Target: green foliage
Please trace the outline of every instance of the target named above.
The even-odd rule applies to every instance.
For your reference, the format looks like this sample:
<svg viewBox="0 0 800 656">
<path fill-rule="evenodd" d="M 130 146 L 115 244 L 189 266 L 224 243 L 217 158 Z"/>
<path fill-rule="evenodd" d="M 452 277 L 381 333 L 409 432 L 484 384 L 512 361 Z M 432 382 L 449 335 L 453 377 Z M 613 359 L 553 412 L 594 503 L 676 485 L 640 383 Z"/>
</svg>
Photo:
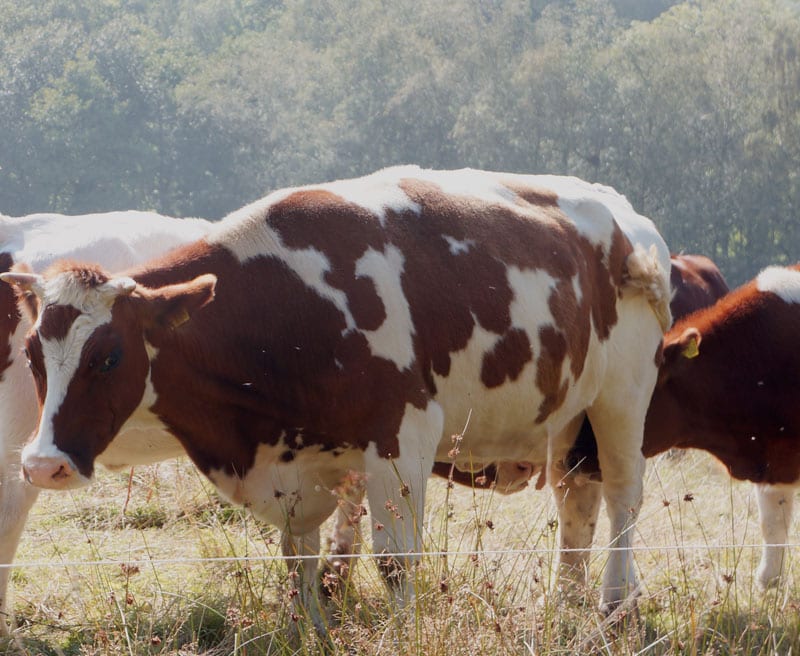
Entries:
<svg viewBox="0 0 800 656">
<path fill-rule="evenodd" d="M 355 175 L 405 161 L 440 167 L 474 166 L 507 170 L 572 174 L 613 185 L 659 225 L 672 249 L 706 253 L 717 260 L 732 283 L 742 282 L 767 263 L 796 261 L 800 235 L 796 209 L 800 204 L 800 10 L 793 0 L 638 0 L 455 0 L 445 3 L 422 0 L 278 0 L 194 1 L 47 0 L 33 5 L 0 0 L 0 210 L 13 214 L 50 210 L 73 212 L 130 207 L 215 218 L 277 187 Z"/>
</svg>

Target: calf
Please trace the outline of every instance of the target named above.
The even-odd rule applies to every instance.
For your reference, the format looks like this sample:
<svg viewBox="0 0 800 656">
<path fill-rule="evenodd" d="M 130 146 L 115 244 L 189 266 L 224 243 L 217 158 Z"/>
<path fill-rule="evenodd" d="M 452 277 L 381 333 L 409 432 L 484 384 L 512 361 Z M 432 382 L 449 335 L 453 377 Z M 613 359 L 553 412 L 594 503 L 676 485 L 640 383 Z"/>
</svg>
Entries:
<svg viewBox="0 0 800 656">
<path fill-rule="evenodd" d="M 35 270 L 42 270 L 60 258 L 91 258 L 116 271 L 163 253 L 170 248 L 200 238 L 211 224 L 199 219 L 174 219 L 147 212 L 111 212 L 113 213 L 76 216 L 37 214 L 20 217 L 0 216 L 0 271 L 8 272 L 15 263 L 23 262 Z M 8 634 L 6 620 L 9 565 L 13 560 L 28 514 L 38 494 L 37 488 L 25 483 L 20 476 L 21 449 L 36 427 L 38 409 L 34 387 L 25 358 L 20 357 L 25 335 L 31 327 L 29 313 L 18 311 L 16 298 L 11 287 L 4 285 L 0 289 L 0 426 L 0 524 L 0 566 L 0 595 L 0 634 Z M 162 432 L 145 436 L 127 432 L 120 436 L 120 446 L 132 440 L 137 445 L 122 459 L 132 464 L 140 462 L 149 439 L 158 440 L 160 453 L 170 444 L 172 456 L 182 453 L 180 446 L 170 434 Z"/>
<path fill-rule="evenodd" d="M 648 457 L 673 447 L 703 449 L 722 461 L 733 478 L 755 482 L 765 545 L 756 578 L 764 588 L 776 582 L 781 574 L 795 490 L 800 480 L 800 355 L 796 346 L 800 329 L 800 266 L 766 268 L 751 282 L 728 294 L 711 307 L 693 314 L 676 323 L 664 339 L 663 361 L 647 417 L 644 451 Z"/>
<path fill-rule="evenodd" d="M 641 502 L 643 421 L 657 370 L 655 355 L 670 319 L 667 248 L 655 228 L 612 189 L 570 178 L 398 167 L 354 180 L 279 191 L 224 218 L 205 239 L 116 277 L 93 265 L 62 264 L 41 275 L 5 274 L 1 278 L 38 294 L 42 309 L 26 343 L 42 409 L 36 436 L 23 452 L 24 475 L 35 485 L 63 490 L 89 482 L 97 456 L 113 450 L 116 433 L 127 428 L 169 429 L 223 495 L 283 530 L 282 548 L 298 575 L 299 596 L 319 627 L 315 562 L 296 557 L 319 552 L 319 525 L 337 506 L 331 493 L 351 471 L 364 472 L 373 523 L 373 545 L 380 558 L 381 569 L 401 600 L 410 596 L 405 570 L 421 549 L 425 488 L 435 461 L 455 461 L 460 468 L 500 461 L 519 461 L 546 468 L 564 458 L 574 436 L 573 418 L 586 410 L 595 428 L 614 545 L 604 577 L 602 600 L 606 606 L 619 602 L 635 584 L 629 533 Z M 456 454 L 450 439 L 470 416 L 470 425 Z M 563 572 L 572 572 L 565 554 Z"/>
</svg>

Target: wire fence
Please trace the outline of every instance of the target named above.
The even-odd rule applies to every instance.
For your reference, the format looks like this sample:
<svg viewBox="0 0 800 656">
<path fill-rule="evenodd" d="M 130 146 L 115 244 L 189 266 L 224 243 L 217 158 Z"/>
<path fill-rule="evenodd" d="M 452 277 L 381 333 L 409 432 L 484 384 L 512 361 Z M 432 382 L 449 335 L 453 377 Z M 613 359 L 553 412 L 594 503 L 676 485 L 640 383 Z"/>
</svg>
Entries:
<svg viewBox="0 0 800 656">
<path fill-rule="evenodd" d="M 378 558 L 437 557 L 465 557 L 484 556 L 499 557 L 522 556 L 555 556 L 561 553 L 608 553 L 614 551 L 630 551 L 634 553 L 718 551 L 729 550 L 760 550 L 765 547 L 776 548 L 800 548 L 800 543 L 794 542 L 764 544 L 750 543 L 678 544 L 667 545 L 623 547 L 605 546 L 600 545 L 577 549 L 563 549 L 546 547 L 503 549 L 464 549 L 449 551 L 430 550 L 426 551 L 335 554 L 335 558 L 366 560 Z M 45 568 L 88 567 L 130 565 L 164 565 L 216 563 L 266 563 L 302 560 L 316 560 L 327 555 L 323 553 L 292 556 L 278 555 L 191 557 L 106 558 L 91 560 L 55 560 L 19 561 L 12 563 L 0 564 L 0 569 L 17 568 Z"/>
</svg>

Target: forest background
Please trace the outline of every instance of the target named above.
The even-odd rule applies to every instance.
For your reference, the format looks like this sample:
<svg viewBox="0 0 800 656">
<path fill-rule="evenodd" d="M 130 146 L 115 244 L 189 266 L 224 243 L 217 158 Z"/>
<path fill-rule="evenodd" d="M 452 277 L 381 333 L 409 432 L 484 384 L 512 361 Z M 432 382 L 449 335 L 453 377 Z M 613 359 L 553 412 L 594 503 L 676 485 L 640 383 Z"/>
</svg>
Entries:
<svg viewBox="0 0 800 656">
<path fill-rule="evenodd" d="M 793 0 L 447 0 L 36 0 L 0 0 L 0 211 L 11 216 L 48 210 L 69 213 L 135 208 L 177 215 L 216 218 L 279 187 L 358 175 L 402 162 L 442 168 L 472 167 L 521 172 L 569 174 L 614 186 L 657 224 L 673 251 L 704 253 L 717 261 L 731 284 L 741 283 L 767 264 L 800 261 L 800 2 Z"/>
</svg>

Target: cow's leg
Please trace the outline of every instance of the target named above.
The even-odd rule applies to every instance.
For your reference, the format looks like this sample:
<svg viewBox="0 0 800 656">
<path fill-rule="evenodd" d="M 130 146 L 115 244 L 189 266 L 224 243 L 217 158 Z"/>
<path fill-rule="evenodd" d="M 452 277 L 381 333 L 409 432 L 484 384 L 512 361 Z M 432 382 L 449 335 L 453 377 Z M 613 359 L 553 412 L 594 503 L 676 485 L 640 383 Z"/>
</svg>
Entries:
<svg viewBox="0 0 800 656">
<path fill-rule="evenodd" d="M 382 574 L 401 606 L 413 596 L 413 587 L 409 584 L 407 572 L 418 560 L 422 545 L 422 530 L 426 485 L 432 470 L 433 460 L 443 428 L 443 412 L 438 404 L 430 402 L 424 411 L 408 404 L 398 434 L 399 454 L 383 458 L 372 444 L 365 454 L 366 485 L 372 520 L 373 549 L 376 554 L 398 554 L 379 558 L 378 564 Z"/>
<path fill-rule="evenodd" d="M 12 563 L 30 510 L 38 496 L 38 489 L 28 484 L 21 479 L 19 466 L 12 468 L 8 468 L 0 474 L 0 564 L 8 566 Z M 8 635 L 8 627 L 7 622 L 11 617 L 8 601 L 9 593 L 8 589 L 11 569 L 3 566 L 0 570 L 0 635 Z"/>
<path fill-rule="evenodd" d="M 326 591 L 333 592 L 337 586 L 342 585 L 346 586 L 350 579 L 356 560 L 351 555 L 360 553 L 361 542 L 360 523 L 361 518 L 366 512 L 363 503 L 365 491 L 364 478 L 356 481 L 347 481 L 339 490 L 339 495 L 335 516 L 334 531 L 332 536 L 329 540 L 329 555 L 325 564 L 322 583 Z M 333 574 L 333 581 L 328 578 L 329 574 Z"/>
<path fill-rule="evenodd" d="M 586 589 L 590 550 L 594 536 L 599 511 L 601 496 L 601 484 L 593 482 L 577 484 L 574 476 L 568 474 L 561 480 L 551 477 L 553 493 L 559 515 L 559 563 L 558 584 L 564 594 L 574 593 L 583 594 Z"/>
<path fill-rule="evenodd" d="M 787 485 L 757 485 L 756 490 L 762 534 L 764 543 L 761 560 L 757 572 L 757 579 L 762 588 L 766 588 L 776 585 L 779 580 L 783 570 L 786 547 L 782 546 L 787 543 L 789 529 L 792 519 L 795 487 Z"/>
<path fill-rule="evenodd" d="M 283 555 L 287 560 L 288 573 L 292 586 L 290 594 L 295 612 L 293 632 L 296 628 L 296 624 L 303 615 L 309 617 L 317 630 L 323 635 L 326 631 L 324 616 L 324 610 L 319 597 L 316 577 L 317 571 L 317 561 L 320 550 L 320 532 L 317 528 L 299 536 L 294 535 L 287 531 L 282 534 L 281 546 Z"/>
<path fill-rule="evenodd" d="M 596 402 L 588 413 L 597 438 L 599 462 L 603 478 L 602 488 L 610 523 L 610 552 L 604 575 L 600 608 L 607 613 L 637 589 L 637 580 L 631 548 L 633 530 L 642 503 L 643 481 L 645 461 L 641 451 L 646 403 L 639 403 L 641 408 L 636 407 L 636 395 L 627 395 L 623 389 L 614 403 Z M 620 407 L 619 403 L 628 403 L 627 407 Z"/>
<path fill-rule="evenodd" d="M 589 558 L 600 506 L 601 492 L 600 485 L 589 481 L 587 476 L 580 472 L 581 461 L 571 470 L 567 470 L 566 459 L 573 454 L 576 437 L 583 429 L 585 415 L 582 413 L 569 423 L 562 433 L 551 440 L 552 457 L 554 461 L 548 470 L 547 479 L 551 486 L 559 515 L 559 563 L 557 583 L 561 593 L 572 596 L 573 592 L 582 595 L 586 588 Z M 594 447 L 595 437 L 589 426 L 589 440 Z"/>
</svg>

